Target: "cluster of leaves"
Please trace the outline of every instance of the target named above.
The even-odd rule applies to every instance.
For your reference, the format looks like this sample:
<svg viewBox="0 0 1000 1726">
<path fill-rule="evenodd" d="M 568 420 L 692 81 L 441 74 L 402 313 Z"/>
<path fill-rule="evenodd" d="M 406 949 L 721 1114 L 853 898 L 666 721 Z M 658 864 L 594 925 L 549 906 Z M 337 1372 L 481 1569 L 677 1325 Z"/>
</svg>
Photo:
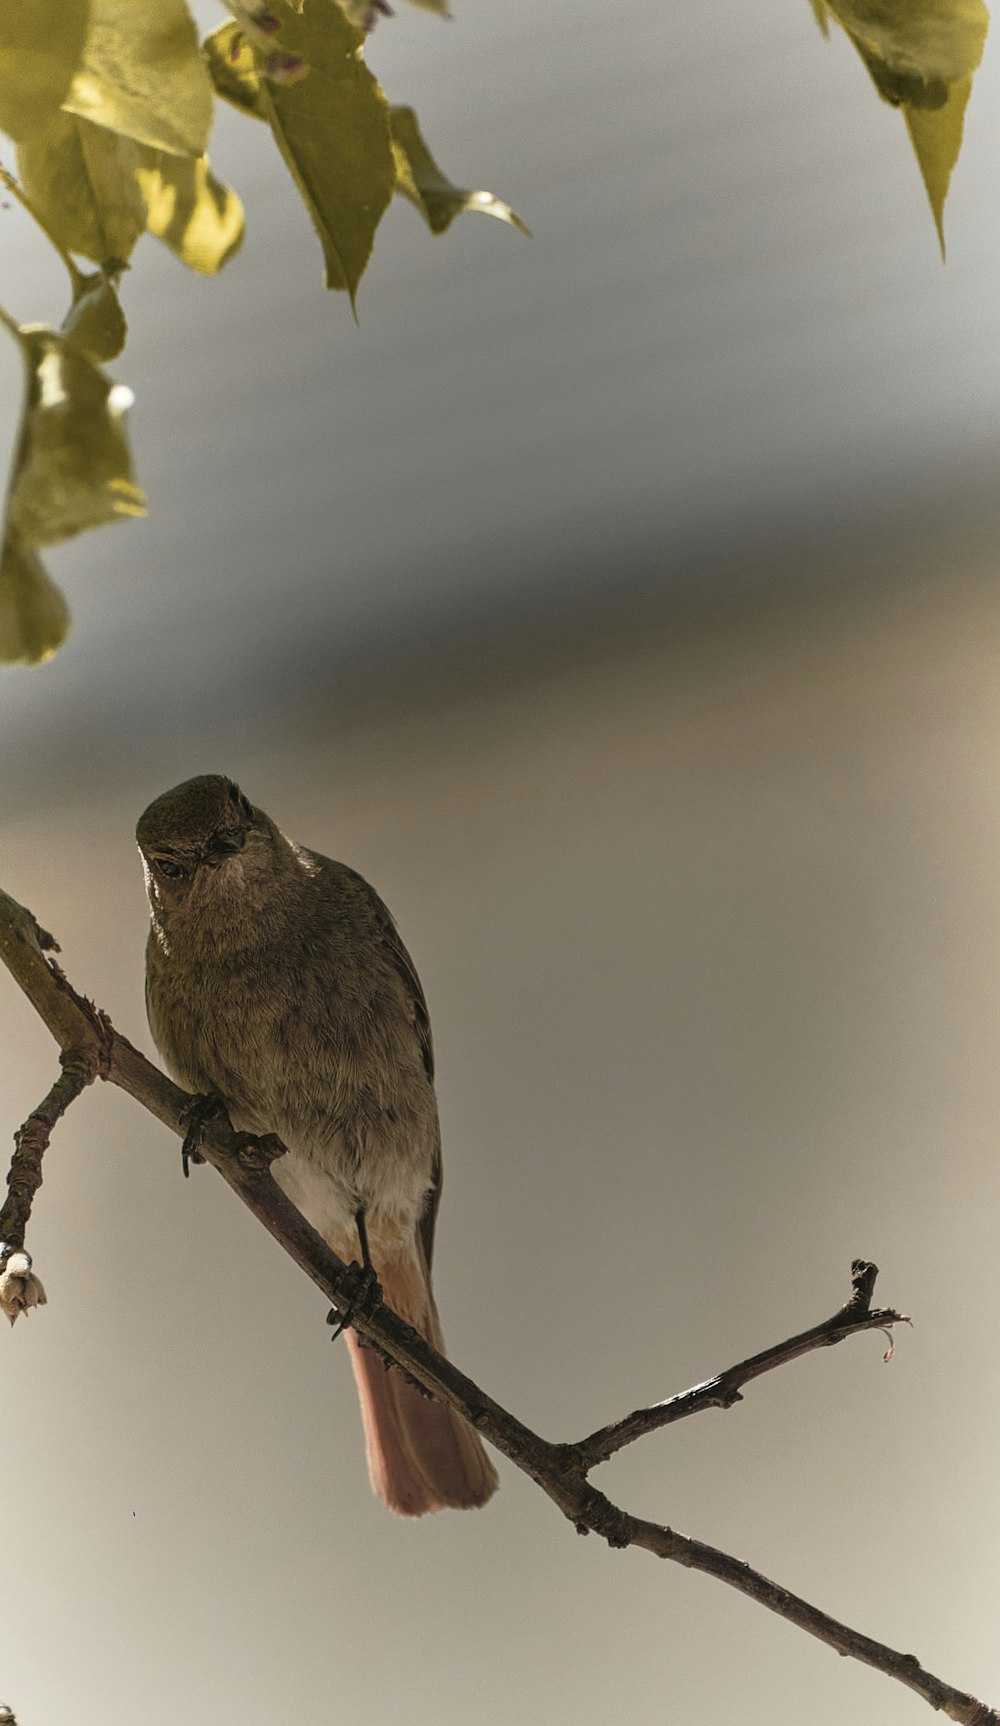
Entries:
<svg viewBox="0 0 1000 1726">
<path fill-rule="evenodd" d="M 843 28 L 861 58 L 881 98 L 902 112 L 925 186 L 944 257 L 943 212 L 951 176 L 961 148 L 965 113 L 971 91 L 973 74 L 981 62 L 990 18 L 983 0 L 809 0 L 822 32 L 827 35 L 831 17 Z"/>
<path fill-rule="evenodd" d="M 140 238 L 153 234 L 194 271 L 215 275 L 238 250 L 244 230 L 240 199 L 213 175 L 206 151 L 217 96 L 268 125 L 319 234 L 329 287 L 355 297 L 382 216 L 395 192 L 415 203 L 433 233 L 442 233 L 462 211 L 481 211 L 523 228 L 507 204 L 487 193 L 454 187 L 436 165 L 410 108 L 391 106 L 363 59 L 365 33 L 384 6 L 358 0 L 229 0 L 233 17 L 201 44 L 184 0 L 0 0 L 0 127 L 16 145 L 17 177 L 0 167 L 0 181 L 28 210 L 68 271 L 71 303 L 61 329 L 20 324 L 0 307 L 0 320 L 20 346 L 27 376 L 23 417 L 9 485 L 0 559 L 0 662 L 38 662 L 54 653 L 69 627 L 66 603 L 39 560 L 39 550 L 92 527 L 145 512 L 145 499 L 135 481 L 123 421 L 132 394 L 102 370 L 121 353 L 127 334 L 118 285 Z M 417 0 L 443 12 L 441 0 Z"/>
<path fill-rule="evenodd" d="M 143 513 L 146 503 L 133 475 L 123 419 L 131 394 L 101 369 L 121 353 L 127 332 L 117 290 L 134 248 L 145 233 L 158 238 L 190 269 L 213 275 L 235 254 L 243 235 L 243 212 L 237 195 L 214 177 L 205 152 L 217 97 L 269 128 L 320 237 L 328 287 L 348 293 L 353 307 L 379 222 L 395 192 L 414 203 L 433 233 L 442 233 L 462 211 L 482 211 L 522 228 L 510 207 L 491 194 L 452 186 L 434 162 L 411 108 L 391 106 L 363 60 L 364 39 L 386 0 L 226 0 L 232 17 L 201 44 L 184 0 L 0 0 L 0 128 L 15 144 L 19 179 L 0 166 L 0 181 L 29 211 L 68 269 L 71 305 L 60 329 L 20 324 L 0 307 L 0 320 L 20 346 L 27 373 L 24 413 L 10 480 L 0 554 L 0 662 L 34 662 L 49 657 L 66 635 L 68 611 L 38 552 L 87 528 Z M 943 248 L 943 208 L 961 143 L 964 115 L 989 24 L 984 0 L 809 0 L 824 34 L 831 18 L 847 33 L 884 100 L 902 109 Z M 444 0 L 416 0 L 434 11 L 445 11 Z"/>
</svg>

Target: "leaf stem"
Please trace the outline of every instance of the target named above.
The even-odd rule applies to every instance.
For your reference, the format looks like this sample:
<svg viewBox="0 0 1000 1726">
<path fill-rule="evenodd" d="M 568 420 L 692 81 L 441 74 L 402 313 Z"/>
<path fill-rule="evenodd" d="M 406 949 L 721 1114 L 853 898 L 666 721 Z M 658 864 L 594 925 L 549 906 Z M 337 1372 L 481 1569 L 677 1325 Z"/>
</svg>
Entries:
<svg viewBox="0 0 1000 1726">
<path fill-rule="evenodd" d="M 69 273 L 73 292 L 75 296 L 82 278 L 81 273 L 68 252 L 54 234 L 35 205 L 9 170 L 0 163 L 0 182 L 20 203 L 58 254 Z"/>
</svg>

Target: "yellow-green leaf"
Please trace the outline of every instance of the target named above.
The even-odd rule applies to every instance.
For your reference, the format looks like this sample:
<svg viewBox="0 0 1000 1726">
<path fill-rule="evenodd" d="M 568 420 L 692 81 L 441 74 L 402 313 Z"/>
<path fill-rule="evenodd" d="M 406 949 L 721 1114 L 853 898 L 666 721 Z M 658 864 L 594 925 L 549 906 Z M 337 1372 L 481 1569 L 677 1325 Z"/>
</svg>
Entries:
<svg viewBox="0 0 1000 1726">
<path fill-rule="evenodd" d="M 242 206 L 235 194 L 213 177 L 206 157 L 189 158 L 157 150 L 62 112 L 37 136 L 19 148 L 18 161 L 24 190 L 55 237 L 66 249 L 91 259 L 112 273 L 128 259 L 138 238 L 147 230 L 168 244 L 191 269 L 215 274 L 239 247 L 243 232 Z"/>
<path fill-rule="evenodd" d="M 133 477 L 131 458 L 122 423 L 132 393 L 112 382 L 67 336 L 43 326 L 25 326 L 17 332 L 27 368 L 26 398 L 7 502 L 7 526 L 22 546 L 33 547 L 56 543 L 92 527 L 145 512 L 145 500 Z"/>
<path fill-rule="evenodd" d="M 961 147 L 965 111 L 971 91 L 972 76 L 982 57 L 989 20 L 984 0 L 818 0 L 843 26 L 884 101 L 901 108 L 929 200 L 943 255 L 944 251 L 943 211 L 951 175 Z"/>
<path fill-rule="evenodd" d="M 829 36 L 829 24 L 825 0 L 810 0 L 811 7 L 820 31 L 825 38 Z"/>
<path fill-rule="evenodd" d="M 386 0 L 337 0 L 350 22 L 368 34 L 375 28 L 381 16 L 392 16 L 392 11 Z M 411 0 L 412 4 L 423 10 L 429 11 L 447 19 L 451 18 L 452 14 L 445 0 Z"/>
<path fill-rule="evenodd" d="M 412 108 L 395 106 L 390 109 L 393 151 L 397 172 L 396 190 L 417 206 L 434 234 L 445 232 L 458 215 L 466 211 L 479 211 L 509 223 L 525 234 L 531 232 L 509 206 L 489 192 L 455 187 L 444 175 L 433 158 L 420 132 L 415 112 Z"/>
<path fill-rule="evenodd" d="M 82 62 L 89 12 L 89 0 L 0 0 L 0 128 L 16 140 L 24 139 L 43 125 L 64 99 Z"/>
<path fill-rule="evenodd" d="M 212 117 L 212 85 L 200 52 L 196 30 L 183 0 L 91 0 L 91 17 L 82 66 L 74 78 L 65 105 L 72 113 L 149 146 L 184 155 L 201 155 L 205 150 Z"/>
<path fill-rule="evenodd" d="M 936 81 L 950 83 L 973 72 L 981 61 L 990 17 L 982 0 L 825 0 L 828 8 L 850 33 L 884 64 L 888 71 L 908 80 L 930 84 Z"/>
<path fill-rule="evenodd" d="M 252 47 L 240 27 L 233 21 L 218 28 L 203 42 L 203 52 L 211 79 L 217 94 L 244 113 L 266 122 L 267 116 L 260 98 L 261 79 Z"/>
<path fill-rule="evenodd" d="M 940 77 L 925 78 L 920 74 L 889 65 L 872 45 L 850 31 L 846 31 L 867 70 L 881 98 L 891 106 L 902 107 L 910 103 L 926 108 L 939 108 L 947 101 L 949 85 Z"/>
<path fill-rule="evenodd" d="M 11 664 L 34 664 L 51 657 L 65 638 L 69 625 L 69 612 L 63 597 L 32 550 L 22 545 L 14 533 L 7 532 L 0 557 L 0 662 Z"/>
<path fill-rule="evenodd" d="M 931 109 L 907 105 L 903 115 L 924 182 L 938 234 L 942 257 L 946 254 L 943 221 L 944 206 L 952 172 L 961 148 L 965 111 L 971 92 L 972 80 L 971 76 L 953 82 L 950 87 L 947 101 L 941 108 Z"/>
<path fill-rule="evenodd" d="M 137 149 L 136 179 L 146 206 L 148 231 L 163 241 L 190 268 L 204 274 L 216 274 L 238 249 L 244 234 L 243 208 L 237 195 L 213 176 L 205 156 L 193 160 L 141 148 Z"/>
<path fill-rule="evenodd" d="M 125 263 L 146 226 L 146 209 L 135 178 L 135 148 L 129 140 L 66 113 L 57 113 L 44 129 L 18 149 L 18 162 L 23 188 L 56 238 L 67 249 L 108 267 Z"/>
<path fill-rule="evenodd" d="M 300 81 L 284 84 L 261 79 L 261 98 L 280 150 L 317 229 L 324 253 L 327 286 L 349 292 L 352 304 L 372 247 L 375 231 L 391 197 L 396 177 L 386 98 L 362 59 L 363 37 L 332 0 L 305 0 L 300 14 L 287 0 L 274 0 L 270 9 L 282 20 L 281 49 L 301 58 L 309 70 Z"/>
<path fill-rule="evenodd" d="M 78 274 L 75 280 L 73 302 L 61 329 L 87 357 L 97 363 L 106 363 L 119 355 L 125 344 L 127 329 L 125 318 L 114 287 L 103 270 L 92 274 Z"/>
</svg>

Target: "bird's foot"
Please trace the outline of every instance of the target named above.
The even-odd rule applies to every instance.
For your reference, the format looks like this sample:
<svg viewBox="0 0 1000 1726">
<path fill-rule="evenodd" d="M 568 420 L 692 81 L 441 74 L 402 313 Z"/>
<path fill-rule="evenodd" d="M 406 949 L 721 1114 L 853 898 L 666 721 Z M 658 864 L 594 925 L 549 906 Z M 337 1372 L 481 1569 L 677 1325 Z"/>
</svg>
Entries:
<svg viewBox="0 0 1000 1726">
<path fill-rule="evenodd" d="M 357 1317 L 370 1318 L 381 1304 L 383 1299 L 382 1289 L 372 1264 L 362 1265 L 355 1261 L 346 1267 L 344 1279 L 351 1278 L 345 1293 L 345 1304 L 343 1308 L 332 1308 L 327 1316 L 327 1323 L 336 1327 L 330 1340 L 336 1340 L 344 1330 L 351 1325 Z"/>
<path fill-rule="evenodd" d="M 228 1121 L 228 1112 L 222 1099 L 214 1094 L 194 1095 L 184 1109 L 183 1122 L 186 1130 L 181 1150 L 183 1176 L 188 1179 L 190 1163 L 201 1164 L 205 1161 L 198 1148 L 206 1128 L 220 1120 Z"/>
</svg>

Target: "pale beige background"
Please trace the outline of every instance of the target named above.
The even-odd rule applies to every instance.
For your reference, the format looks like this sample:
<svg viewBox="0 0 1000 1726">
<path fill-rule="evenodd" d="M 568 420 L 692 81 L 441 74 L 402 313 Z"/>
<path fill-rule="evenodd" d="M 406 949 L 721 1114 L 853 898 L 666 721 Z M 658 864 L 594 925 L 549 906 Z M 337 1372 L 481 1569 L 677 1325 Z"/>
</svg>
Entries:
<svg viewBox="0 0 1000 1726">
<path fill-rule="evenodd" d="M 153 516 L 59 554 L 78 628 L 52 667 L 5 680 L 3 883 L 60 935 L 68 972 L 140 1042 L 144 901 L 130 832 L 148 797 L 195 771 L 231 771 L 296 837 L 362 868 L 394 908 L 427 986 L 438 1046 L 447 1177 L 439 1243 L 439 1298 L 454 1358 L 547 1436 L 572 1437 L 823 1316 L 842 1299 L 854 1253 L 881 1263 L 881 1293 L 916 1315 L 887 1367 L 877 1337 L 813 1358 L 753 1388 L 744 1404 L 646 1441 L 597 1476 L 628 1506 L 719 1544 L 996 1703 L 1000 1698 L 998 1259 L 999 695 L 996 69 L 983 69 L 952 215 L 952 263 L 942 272 L 900 131 L 838 43 L 824 49 L 803 5 L 767 0 L 750 19 L 734 4 L 583 15 L 567 5 L 398 23 L 372 56 L 396 95 L 417 100 L 444 163 L 507 193 L 539 231 L 531 247 L 481 222 L 434 248 L 401 211 L 366 288 L 360 333 L 321 295 L 310 238 L 254 134 L 225 128 L 217 155 L 245 189 L 255 230 L 246 259 L 218 284 L 190 283 L 153 252 L 131 282 L 136 433 Z M 919 1721 L 924 1705 L 707 1580 L 578 1538 L 507 1465 L 492 1508 L 405 1526 L 369 1498 L 347 1361 L 328 1341 L 324 1304 L 207 1169 L 182 1183 L 176 1143 L 115 1092 L 94 1090 L 53 1142 L 31 1239 L 51 1305 L 0 1342 L 3 1575 L 0 1688 L 25 1726 L 318 1726 L 361 1717 L 374 1726 L 597 1726 L 611 1718 L 689 1726 Z M 52 1079 L 53 1049 L 19 997 L 0 981 L 0 1111 L 11 1131 Z M 12 211 L 8 299 L 26 316 L 57 280 L 30 277 L 30 242 Z"/>
</svg>

